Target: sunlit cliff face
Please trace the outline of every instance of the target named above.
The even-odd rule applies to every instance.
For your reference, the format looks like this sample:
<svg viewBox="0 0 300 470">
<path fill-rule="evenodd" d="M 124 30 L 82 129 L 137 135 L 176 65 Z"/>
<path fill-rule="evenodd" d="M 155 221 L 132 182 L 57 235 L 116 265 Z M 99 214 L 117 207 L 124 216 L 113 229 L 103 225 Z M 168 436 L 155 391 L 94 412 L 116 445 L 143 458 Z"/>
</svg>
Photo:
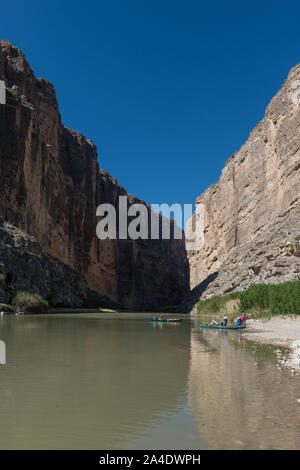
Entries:
<svg viewBox="0 0 300 470">
<path fill-rule="evenodd" d="M 287 234 L 294 236 L 300 236 L 300 226 L 295 221 L 299 221 L 300 211 L 299 189 L 300 181 L 300 138 L 299 134 L 300 116 L 300 104 L 295 98 L 294 84 L 298 82 L 300 77 L 300 64 L 291 70 L 281 89 L 271 101 L 263 118 L 251 132 L 247 141 L 226 163 L 219 180 L 205 191 L 197 200 L 196 205 L 204 204 L 205 234 L 204 246 L 200 250 L 189 253 L 191 289 L 196 286 L 214 272 L 219 271 L 219 275 L 215 283 L 219 294 L 234 289 L 243 283 L 248 284 L 262 280 L 276 283 L 276 279 L 287 280 L 288 275 L 293 278 L 292 269 L 277 270 L 275 262 L 283 259 L 286 251 Z M 236 269 L 234 276 L 229 275 Z"/>
<path fill-rule="evenodd" d="M 36 78 L 22 52 L 7 41 L 0 41 L 0 79 L 6 83 L 6 105 L 0 105 L 0 216 L 18 228 L 35 237 L 43 249 L 84 276 L 90 288 L 124 307 L 143 310 L 179 304 L 188 287 L 188 267 L 184 240 L 99 240 L 96 235 L 96 208 L 104 202 L 117 206 L 118 197 L 128 193 L 109 173 L 99 169 L 97 147 L 81 134 L 64 126 L 59 112 L 54 86 L 46 80 Z M 143 202 L 134 196 L 130 196 L 132 202 Z"/>
</svg>

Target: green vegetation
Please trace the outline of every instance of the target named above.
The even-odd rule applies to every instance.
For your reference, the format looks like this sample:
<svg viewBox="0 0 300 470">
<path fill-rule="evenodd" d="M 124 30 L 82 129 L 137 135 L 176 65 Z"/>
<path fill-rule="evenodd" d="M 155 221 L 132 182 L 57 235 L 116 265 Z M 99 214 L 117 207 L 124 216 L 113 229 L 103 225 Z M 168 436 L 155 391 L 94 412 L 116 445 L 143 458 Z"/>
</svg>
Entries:
<svg viewBox="0 0 300 470">
<path fill-rule="evenodd" d="M 14 312 L 15 310 L 11 305 L 7 304 L 0 303 L 0 311 L 7 312 Z"/>
<path fill-rule="evenodd" d="M 268 285 L 262 284 L 258 285 L 254 285 L 245 291 L 241 293 L 240 300 L 242 309 L 247 310 L 253 308 L 260 309 L 267 311 L 271 314 L 300 314 L 300 280 L 291 281 L 275 285 Z"/>
<path fill-rule="evenodd" d="M 263 284 L 253 285 L 244 291 L 232 293 L 222 296 L 216 296 L 199 302 L 197 306 L 199 314 L 204 315 L 220 315 L 227 313 L 229 317 L 233 317 L 239 314 L 243 311 L 250 313 L 253 318 L 256 317 L 287 314 L 300 314 L 300 279 L 295 281 L 290 281 L 278 284 Z"/>
<path fill-rule="evenodd" d="M 49 308 L 48 302 L 43 299 L 40 295 L 22 291 L 18 291 L 13 301 L 13 306 L 16 311 L 24 311 L 32 313 L 47 313 Z"/>
<path fill-rule="evenodd" d="M 199 313 L 209 314 L 222 313 L 229 313 L 227 306 L 230 300 L 239 300 L 239 297 L 240 293 L 232 293 L 227 295 L 221 296 L 215 296 L 205 300 L 200 300 L 197 307 Z M 239 310 L 239 301 L 238 302 L 238 306 L 237 313 Z"/>
</svg>

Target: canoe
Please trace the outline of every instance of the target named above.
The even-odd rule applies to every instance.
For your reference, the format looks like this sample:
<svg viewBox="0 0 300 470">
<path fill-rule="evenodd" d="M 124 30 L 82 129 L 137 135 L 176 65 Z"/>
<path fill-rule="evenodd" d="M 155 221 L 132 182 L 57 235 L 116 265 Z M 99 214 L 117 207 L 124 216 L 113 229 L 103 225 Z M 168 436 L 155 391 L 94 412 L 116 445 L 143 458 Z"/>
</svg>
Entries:
<svg viewBox="0 0 300 470">
<path fill-rule="evenodd" d="M 153 319 L 152 317 L 152 322 L 173 322 L 171 323 L 178 322 L 182 322 L 182 319 Z"/>
<path fill-rule="evenodd" d="M 234 326 L 236 325 L 230 326 L 231 325 L 225 326 L 220 326 L 222 325 L 217 326 L 205 324 L 200 324 L 201 329 L 202 328 L 219 329 L 245 329 L 246 327 L 246 325 Z"/>
</svg>

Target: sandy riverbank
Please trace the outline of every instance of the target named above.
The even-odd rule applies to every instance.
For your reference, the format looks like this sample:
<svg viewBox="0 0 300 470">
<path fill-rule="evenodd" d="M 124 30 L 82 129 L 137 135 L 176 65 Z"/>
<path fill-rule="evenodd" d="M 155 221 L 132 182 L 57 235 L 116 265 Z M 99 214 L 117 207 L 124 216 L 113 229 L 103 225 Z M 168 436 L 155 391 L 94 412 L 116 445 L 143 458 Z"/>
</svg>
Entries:
<svg viewBox="0 0 300 470">
<path fill-rule="evenodd" d="M 278 359 L 279 363 L 282 367 L 286 367 L 290 369 L 295 373 L 300 373 L 300 319 L 274 317 L 269 320 L 247 320 L 247 330 L 243 335 L 246 339 L 263 343 L 273 344 L 290 348 L 291 352 L 287 357 L 283 357 L 280 351 L 278 351 Z"/>
</svg>

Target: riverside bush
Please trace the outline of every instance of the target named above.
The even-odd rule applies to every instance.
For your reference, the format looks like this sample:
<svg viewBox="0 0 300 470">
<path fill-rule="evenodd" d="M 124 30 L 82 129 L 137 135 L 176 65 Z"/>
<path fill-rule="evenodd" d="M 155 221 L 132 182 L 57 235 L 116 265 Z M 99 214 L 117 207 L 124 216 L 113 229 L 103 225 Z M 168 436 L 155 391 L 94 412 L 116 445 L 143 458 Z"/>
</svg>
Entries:
<svg viewBox="0 0 300 470">
<path fill-rule="evenodd" d="M 43 299 L 40 295 L 22 291 L 18 291 L 13 301 L 14 308 L 18 311 L 25 311 L 33 313 L 46 313 L 49 307 L 48 302 Z"/>
<path fill-rule="evenodd" d="M 239 299 L 240 311 L 247 311 L 251 310 L 256 311 L 267 312 L 270 314 L 300 314 L 300 279 L 293 281 L 289 281 L 278 284 L 261 284 L 253 285 L 244 291 L 222 296 L 216 296 L 199 302 L 197 307 L 199 313 L 214 314 L 222 313 L 229 299 Z"/>
<path fill-rule="evenodd" d="M 7 312 L 14 312 L 14 309 L 12 305 L 0 303 L 0 311 Z"/>
<path fill-rule="evenodd" d="M 222 296 L 214 296 L 208 299 L 204 300 L 200 300 L 200 301 L 197 306 L 198 312 L 201 313 L 206 314 L 225 313 L 226 307 L 226 305 L 230 300 L 235 299 L 239 299 L 241 293 L 239 292 L 235 292 L 237 293 L 232 293 Z"/>
</svg>

